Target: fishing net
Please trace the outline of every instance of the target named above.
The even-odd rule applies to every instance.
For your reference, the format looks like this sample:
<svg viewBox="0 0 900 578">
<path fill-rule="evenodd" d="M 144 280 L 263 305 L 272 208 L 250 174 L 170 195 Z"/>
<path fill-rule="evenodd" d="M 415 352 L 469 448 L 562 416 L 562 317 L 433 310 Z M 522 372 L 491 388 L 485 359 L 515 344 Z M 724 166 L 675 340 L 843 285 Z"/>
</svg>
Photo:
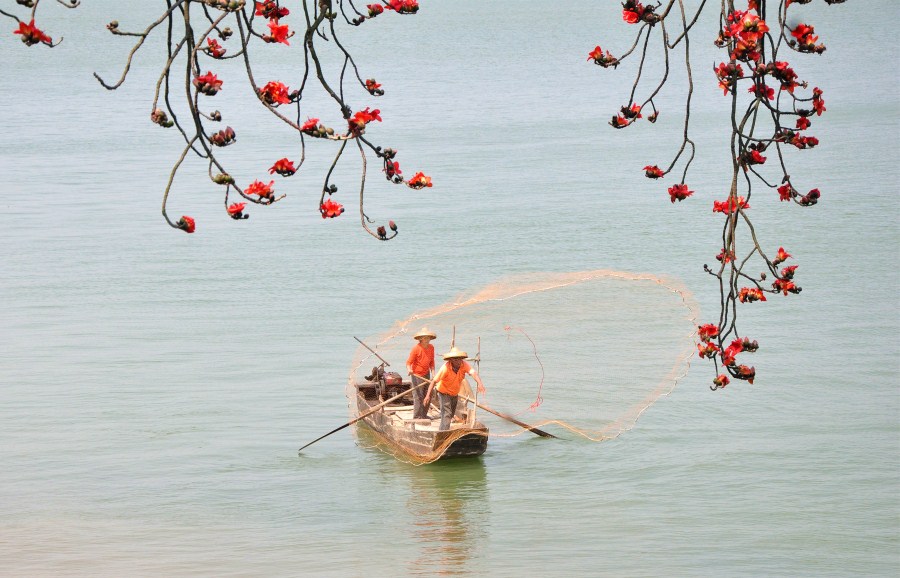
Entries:
<svg viewBox="0 0 900 578">
<path fill-rule="evenodd" d="M 612 440 L 632 428 L 641 414 L 661 396 L 668 395 L 687 372 L 695 347 L 693 338 L 699 310 L 691 294 L 675 280 L 648 275 L 603 270 L 567 273 L 534 273 L 509 277 L 398 322 L 385 332 L 362 340 L 391 364 L 390 368 L 406 377 L 405 362 L 415 340 L 411 337 L 425 325 L 438 336 L 434 343 L 438 369 L 443 362 L 440 356 L 451 348 L 451 340 L 469 355 L 470 363 L 479 373 L 488 391 L 476 401 L 486 409 L 467 408 L 490 429 L 489 436 L 535 435 L 507 419 L 493 415 L 490 410 L 558 435 L 570 433 L 592 441 Z M 431 451 L 411 450 L 376 432 L 360 436 L 360 443 L 387 451 L 410 463 L 427 463 L 438 459 L 457 438 L 480 433 L 460 428 Z M 371 351 L 360 345 L 351 365 L 347 391 L 352 417 L 359 417 L 356 386 L 381 362 Z"/>
</svg>

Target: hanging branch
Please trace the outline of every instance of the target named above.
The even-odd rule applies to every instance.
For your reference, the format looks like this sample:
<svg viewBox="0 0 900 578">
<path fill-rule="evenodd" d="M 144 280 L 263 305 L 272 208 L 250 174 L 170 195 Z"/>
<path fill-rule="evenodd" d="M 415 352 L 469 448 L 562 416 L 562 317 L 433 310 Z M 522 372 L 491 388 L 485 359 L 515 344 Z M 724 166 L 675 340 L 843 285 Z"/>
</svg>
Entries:
<svg viewBox="0 0 900 578">
<path fill-rule="evenodd" d="M 767 300 L 766 294 L 799 294 L 802 289 L 793 282 L 797 265 L 779 268 L 791 256 L 780 246 L 771 258 L 759 243 L 749 212 L 753 186 L 777 190 L 779 200 L 805 207 L 816 205 L 822 195 L 816 187 L 801 196 L 787 170 L 785 144 L 804 150 L 816 147 L 820 141 L 804 132 L 811 127 L 811 118 L 826 112 L 821 90 L 816 87 L 807 98 L 799 95 L 808 89 L 808 83 L 800 80 L 789 63 L 780 59 L 784 51 L 821 54 L 825 49 L 814 34 L 814 27 L 801 23 L 791 29 L 787 19 L 788 4 L 806 4 L 812 0 L 748 0 L 746 10 L 736 10 L 734 0 L 723 0 L 720 7 L 718 34 L 713 42 L 728 56 L 712 70 L 724 96 L 731 96 L 731 134 L 732 177 L 727 199 L 713 202 L 713 212 L 723 214 L 722 244 L 716 269 L 704 264 L 704 270 L 718 281 L 720 296 L 720 321 L 699 326 L 699 356 L 713 360 L 716 375 L 711 389 L 724 388 L 732 377 L 754 383 L 756 368 L 737 362 L 736 355 L 758 350 L 758 342 L 740 334 L 737 324 L 738 306 Z M 648 178 L 659 179 L 673 171 L 687 145 L 692 149 L 678 183 L 667 188 L 672 203 L 683 201 L 694 194 L 685 183 L 695 147 L 688 135 L 693 80 L 689 48 L 691 32 L 707 2 L 703 1 L 689 22 L 682 0 L 669 0 L 661 12 L 662 4 L 646 5 L 634 0 L 622 2 L 624 21 L 639 26 L 634 45 L 620 59 L 597 46 L 587 57 L 603 68 L 616 67 L 632 54 L 645 33 L 637 73 L 628 102 L 609 124 L 621 130 L 637 121 L 669 77 L 669 50 L 684 41 L 688 85 L 682 145 L 665 171 L 652 164 L 643 168 Z M 652 31 L 659 25 L 666 72 L 642 106 L 635 103 L 634 95 L 642 79 Z M 680 16 L 681 34 L 670 44 L 665 24 L 672 15 Z M 764 166 L 773 150 L 779 164 L 773 175 L 764 171 Z M 767 5 L 777 5 L 774 29 L 766 22 Z M 658 113 L 655 106 L 648 120 L 655 121 Z M 765 270 L 755 274 L 760 259 Z M 738 88 L 746 86 L 749 98 Z M 844 0 L 824 0 L 831 5 Z"/>
<path fill-rule="evenodd" d="M 327 176 L 317 208 L 323 218 L 335 218 L 344 212 L 343 205 L 334 199 L 338 186 L 328 182 L 349 140 L 356 140 L 362 159 L 359 201 L 363 216 L 366 148 L 382 160 L 386 180 L 415 189 L 432 187 L 431 178 L 420 172 L 404 179 L 394 150 L 375 146 L 364 137 L 371 122 L 381 122 L 380 110 L 370 107 L 355 110 L 349 103 L 358 87 L 369 97 L 381 97 L 385 92 L 374 78 L 364 80 L 357 62 L 339 39 L 340 35 L 382 14 L 413 15 L 419 8 L 417 0 L 390 0 L 369 4 L 364 15 L 348 0 L 302 0 L 305 29 L 298 29 L 290 10 L 279 0 L 248 2 L 244 0 L 166 0 L 166 10 L 140 32 L 124 31 L 116 20 L 106 26 L 112 34 L 136 39 L 125 60 L 120 77 L 111 83 L 94 73 L 101 86 L 114 91 L 126 82 L 135 54 L 145 46 L 146 40 L 166 22 L 166 56 L 156 86 L 150 113 L 151 122 L 165 128 L 176 127 L 186 145 L 172 169 L 163 194 L 163 216 L 170 225 L 190 233 L 195 230 L 194 220 L 187 216 L 172 221 L 165 210 L 174 189 L 177 174 L 189 152 L 208 161 L 208 172 L 211 183 L 224 187 L 225 213 L 236 220 L 247 219 L 246 204 L 271 205 L 284 198 L 285 194 L 275 195 L 275 180 L 256 179 L 244 188 L 218 157 L 218 149 L 237 144 L 237 130 L 229 126 L 221 127 L 225 114 L 208 108 L 209 99 L 239 81 L 240 77 L 220 77 L 212 71 L 217 60 L 242 59 L 246 78 L 262 106 L 300 137 L 300 162 L 285 158 L 275 160 L 268 173 L 286 178 L 294 175 L 306 159 L 306 137 L 341 143 Z M 302 67 L 296 72 L 300 88 L 292 91 L 282 80 L 257 81 L 253 74 L 254 50 L 261 43 L 282 46 L 284 50 L 303 50 Z M 307 92 L 316 86 L 307 82 L 310 77 L 317 79 L 318 88 L 331 97 L 347 124 L 343 129 L 324 126 L 310 114 L 303 122 L 300 104 Z M 18 33 L 25 44 L 56 45 L 50 37 L 34 25 L 34 17 L 40 0 L 14 0 L 32 11 L 30 24 L 1 9 L 0 15 L 19 21 Z M 343 61 L 337 85 L 331 85 L 325 78 L 334 75 L 325 70 L 319 51 L 337 50 Z M 390 220 L 391 236 L 380 226 L 375 234 L 368 226 L 364 218 L 363 229 L 378 240 L 389 240 L 397 236 L 397 226 Z M 182 91 L 173 89 L 172 81 L 178 74 L 180 60 L 183 64 Z M 78 0 L 58 1 L 68 7 L 78 6 Z M 174 108 L 187 111 L 189 118 L 179 118 Z M 233 193 L 244 202 L 228 203 Z M 335 3 L 343 16 L 338 27 Z M 240 130 L 240 118 L 232 123 Z M 291 114 L 281 112 L 290 108 Z"/>
</svg>

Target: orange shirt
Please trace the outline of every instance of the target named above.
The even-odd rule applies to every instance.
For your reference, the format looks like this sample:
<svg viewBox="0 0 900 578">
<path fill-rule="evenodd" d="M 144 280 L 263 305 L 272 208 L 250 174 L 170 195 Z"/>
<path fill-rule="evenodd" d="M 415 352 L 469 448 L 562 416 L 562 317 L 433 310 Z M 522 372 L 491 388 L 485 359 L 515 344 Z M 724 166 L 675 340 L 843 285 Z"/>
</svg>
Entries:
<svg viewBox="0 0 900 578">
<path fill-rule="evenodd" d="M 467 374 L 472 368 L 467 362 L 463 361 L 458 371 L 454 372 L 449 361 L 444 364 L 435 377 L 435 387 L 438 391 L 447 395 L 458 396 L 462 382 Z"/>
<path fill-rule="evenodd" d="M 421 343 L 417 343 L 413 346 L 406 364 L 412 368 L 412 373 L 421 376 L 425 376 L 430 369 L 434 369 L 435 365 L 435 352 L 434 347 L 431 343 L 426 347 L 422 347 Z"/>
</svg>

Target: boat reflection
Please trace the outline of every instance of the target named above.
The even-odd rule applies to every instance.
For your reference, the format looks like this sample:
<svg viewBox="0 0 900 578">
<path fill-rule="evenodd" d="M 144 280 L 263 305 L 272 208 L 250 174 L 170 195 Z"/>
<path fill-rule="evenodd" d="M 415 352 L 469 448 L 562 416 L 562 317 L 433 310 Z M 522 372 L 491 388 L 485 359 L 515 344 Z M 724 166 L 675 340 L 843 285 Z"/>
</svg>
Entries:
<svg viewBox="0 0 900 578">
<path fill-rule="evenodd" d="M 466 574 L 472 570 L 471 561 L 481 556 L 486 540 L 486 530 L 490 517 L 485 468 L 482 458 L 462 458 L 437 462 L 412 469 L 409 475 L 411 489 L 407 505 L 411 521 L 409 541 L 417 546 L 411 553 L 405 574 L 415 576 L 440 576 Z"/>
</svg>

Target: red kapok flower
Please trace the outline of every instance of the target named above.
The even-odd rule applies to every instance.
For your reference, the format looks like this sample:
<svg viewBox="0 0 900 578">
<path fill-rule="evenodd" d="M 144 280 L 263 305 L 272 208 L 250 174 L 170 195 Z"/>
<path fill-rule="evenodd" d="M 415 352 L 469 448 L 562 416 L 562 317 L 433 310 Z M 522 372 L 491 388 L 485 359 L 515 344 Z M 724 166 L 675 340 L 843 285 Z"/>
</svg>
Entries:
<svg viewBox="0 0 900 578">
<path fill-rule="evenodd" d="M 774 89 L 764 84 L 759 85 L 755 84 L 748 88 L 748 92 L 754 93 L 758 97 L 763 98 L 763 97 L 769 100 L 773 100 L 775 97 Z"/>
<path fill-rule="evenodd" d="M 419 8 L 417 0 L 387 0 L 388 5 L 387 8 L 395 11 L 400 14 L 412 14 L 417 12 Z"/>
<path fill-rule="evenodd" d="M 372 18 L 384 12 L 384 7 L 380 4 L 369 4 L 367 6 L 369 13 L 369 17 Z"/>
<path fill-rule="evenodd" d="M 301 131 L 307 133 L 313 132 L 318 128 L 319 118 L 309 118 L 301 127 Z"/>
<path fill-rule="evenodd" d="M 399 166 L 399 162 L 385 159 L 385 166 L 383 170 L 388 178 L 401 175 L 402 172 Z"/>
<path fill-rule="evenodd" d="M 817 116 L 821 116 L 822 113 L 826 111 L 825 104 L 824 100 L 821 97 L 823 93 L 817 86 L 813 90 L 813 95 L 812 104 Z"/>
<path fill-rule="evenodd" d="M 367 124 L 373 121 L 382 121 L 379 109 L 375 109 L 370 112 L 369 106 L 367 108 L 354 114 L 348 121 L 349 126 L 351 131 L 360 132 L 364 129 Z"/>
<path fill-rule="evenodd" d="M 608 50 L 604 52 L 598 44 L 594 50 L 589 53 L 587 60 L 593 60 L 596 64 L 605 67 L 614 66 L 618 65 L 618 61 Z"/>
<path fill-rule="evenodd" d="M 192 82 L 199 92 L 207 95 L 212 96 L 221 90 L 223 82 L 217 78 L 214 74 L 208 71 L 205 75 L 201 75 L 194 78 Z"/>
<path fill-rule="evenodd" d="M 746 302 L 765 301 L 767 300 L 763 292 L 758 288 L 751 288 L 745 287 L 740 289 L 738 298 L 742 303 Z"/>
<path fill-rule="evenodd" d="M 767 158 L 763 156 L 758 150 L 753 149 L 745 152 L 743 156 L 743 160 L 747 165 L 763 164 L 766 162 Z"/>
<path fill-rule="evenodd" d="M 271 199 L 274 194 L 273 187 L 274 181 L 270 181 L 267 185 L 257 179 L 243 192 L 247 195 L 259 195 L 261 199 Z"/>
<path fill-rule="evenodd" d="M 726 251 L 723 247 L 719 253 L 716 257 L 716 259 L 724 264 L 726 264 L 734 260 L 735 256 L 733 251 Z"/>
<path fill-rule="evenodd" d="M 803 23 L 799 23 L 791 32 L 792 36 L 799 40 L 810 37 L 814 32 L 814 27 L 807 25 Z"/>
<path fill-rule="evenodd" d="M 796 128 L 799 130 L 804 130 L 808 128 L 811 124 L 808 118 L 804 117 L 799 117 L 796 122 Z"/>
<path fill-rule="evenodd" d="M 702 342 L 697 344 L 699 357 L 702 357 L 712 359 L 721 350 L 718 346 L 711 342 Z"/>
<path fill-rule="evenodd" d="M 787 296 L 788 292 L 797 292 L 796 290 L 797 288 L 793 281 L 785 279 L 776 279 L 773 283 L 773 290 L 783 292 L 784 295 Z"/>
<path fill-rule="evenodd" d="M 293 161 L 286 158 L 282 158 L 274 163 L 274 164 L 269 170 L 270 174 L 278 173 L 280 176 L 287 177 L 293 175 L 297 170 L 294 166 Z"/>
<path fill-rule="evenodd" d="M 668 192 L 670 195 L 670 199 L 673 204 L 676 200 L 681 201 L 692 195 L 694 191 L 688 190 L 687 184 L 677 184 L 668 188 Z"/>
<path fill-rule="evenodd" d="M 270 105 L 276 106 L 280 104 L 288 104 L 292 101 L 288 91 L 288 87 L 282 83 L 277 81 L 271 81 L 258 90 L 259 97 L 266 103 Z"/>
<path fill-rule="evenodd" d="M 718 86 L 723 89 L 723 95 L 726 95 L 734 89 L 737 79 L 743 77 L 743 70 L 739 63 L 728 63 L 722 62 L 713 70 L 719 82 Z"/>
<path fill-rule="evenodd" d="M 185 231 L 190 234 L 195 232 L 195 221 L 192 217 L 188 216 L 182 216 L 178 222 L 177 226 Z"/>
<path fill-rule="evenodd" d="M 266 0 L 262 2 L 255 2 L 255 15 L 260 16 L 277 21 L 277 20 L 290 14 L 290 10 L 284 7 L 279 7 L 277 3 L 273 0 Z"/>
<path fill-rule="evenodd" d="M 713 382 L 716 386 L 711 389 L 717 389 L 726 387 L 730 382 L 729 377 L 725 374 L 721 374 L 714 378 Z"/>
<path fill-rule="evenodd" d="M 749 203 L 741 196 L 736 199 L 729 197 L 729 199 L 725 201 L 714 201 L 713 212 L 732 213 L 740 209 L 750 209 Z"/>
<path fill-rule="evenodd" d="M 779 196 L 780 201 L 789 201 L 792 197 L 794 193 L 794 190 L 790 183 L 786 183 L 777 188 Z"/>
<path fill-rule="evenodd" d="M 52 38 L 34 25 L 34 19 L 33 19 L 27 24 L 23 21 L 19 21 L 19 27 L 14 32 L 14 34 L 18 34 L 22 36 L 21 41 L 29 46 L 39 43 L 52 44 Z"/>
<path fill-rule="evenodd" d="M 411 188 L 415 189 L 419 189 L 427 187 L 432 187 L 432 181 L 431 177 L 425 175 L 421 172 L 417 172 L 412 178 L 407 181 L 407 185 Z"/>
<path fill-rule="evenodd" d="M 734 358 L 735 356 L 743 351 L 743 340 L 739 338 L 734 340 L 733 340 L 731 344 L 724 350 L 723 354 L 723 358 Z"/>
<path fill-rule="evenodd" d="M 776 257 L 773 264 L 777 265 L 785 261 L 786 259 L 792 256 L 786 252 L 783 247 L 779 247 Z"/>
<path fill-rule="evenodd" d="M 374 95 L 377 94 L 383 94 L 383 91 L 379 90 L 382 85 L 379 83 L 377 83 L 375 79 L 367 79 L 365 82 L 365 86 L 369 93 Z"/>
<path fill-rule="evenodd" d="M 753 384 L 755 376 L 755 368 L 744 365 L 740 365 L 740 366 L 736 368 L 736 377 L 740 379 L 748 381 L 751 384 Z"/>
<path fill-rule="evenodd" d="M 707 341 L 719 335 L 719 329 L 717 325 L 711 323 L 698 326 L 698 336 L 701 341 Z"/>
<path fill-rule="evenodd" d="M 262 38 L 265 42 L 272 43 L 280 42 L 290 46 L 289 38 L 293 35 L 288 26 L 279 24 L 278 19 L 271 19 L 268 24 L 270 31 L 270 35 L 263 35 Z"/>
<path fill-rule="evenodd" d="M 793 279 L 795 272 L 799 265 L 793 265 L 783 268 L 781 272 L 781 276 L 786 279 Z"/>
<path fill-rule="evenodd" d="M 643 168 L 645 171 L 645 176 L 652 179 L 656 179 L 660 178 L 664 176 L 664 172 L 656 165 L 648 165 Z"/>
<path fill-rule="evenodd" d="M 323 219 L 328 218 L 335 218 L 344 212 L 344 207 L 330 198 L 327 198 L 320 206 L 320 212 Z"/>
<path fill-rule="evenodd" d="M 627 23 L 634 24 L 640 21 L 645 11 L 645 7 L 639 2 L 631 0 L 633 1 L 626 1 L 623 5 L 623 18 Z"/>
<path fill-rule="evenodd" d="M 238 220 L 246 217 L 242 213 L 247 203 L 241 202 L 235 202 L 230 205 L 226 208 L 227 212 L 232 218 Z"/>
<path fill-rule="evenodd" d="M 216 39 L 207 38 L 207 46 L 204 50 L 212 57 L 217 59 L 222 57 L 226 53 L 226 49 L 221 46 Z"/>
</svg>

